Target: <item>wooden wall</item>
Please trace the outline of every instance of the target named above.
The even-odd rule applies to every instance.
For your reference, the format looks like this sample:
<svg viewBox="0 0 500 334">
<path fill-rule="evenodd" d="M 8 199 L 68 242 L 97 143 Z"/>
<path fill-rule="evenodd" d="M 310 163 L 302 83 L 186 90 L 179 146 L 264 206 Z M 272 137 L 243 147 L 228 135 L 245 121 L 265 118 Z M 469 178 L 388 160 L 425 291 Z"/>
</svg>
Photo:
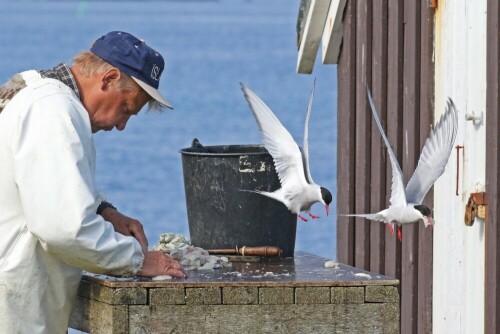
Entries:
<svg viewBox="0 0 500 334">
<path fill-rule="evenodd" d="M 500 106 L 499 94 L 500 86 L 500 5 L 498 0 L 487 0 L 487 60 L 486 135 L 486 191 L 488 198 L 488 220 L 486 224 L 486 232 L 485 295 L 485 333 L 500 333 L 500 230 L 497 225 L 500 218 L 500 209 L 499 202 L 500 192 L 500 155 L 498 151 L 500 140 L 500 134 L 498 130 L 500 126 L 499 110 Z"/>
<path fill-rule="evenodd" d="M 339 213 L 359 213 L 376 212 L 388 207 L 392 172 L 386 158 L 387 154 L 377 127 L 373 122 L 366 95 L 366 86 L 370 87 L 383 125 L 407 180 L 415 169 L 420 153 L 433 121 L 434 88 L 433 39 L 433 25 L 434 9 L 430 8 L 430 1 L 398 0 L 349 0 L 345 11 L 343 43 L 338 68 L 338 187 L 337 204 Z M 421 223 L 403 227 L 403 241 L 398 241 L 396 235 L 391 235 L 382 223 L 356 218 L 339 217 L 337 225 L 337 254 L 340 262 L 400 279 L 401 311 L 401 333 L 428 333 L 432 331 L 432 232 Z M 432 208 L 433 195 L 431 191 L 424 202 Z"/>
<path fill-rule="evenodd" d="M 476 219 L 472 226 L 466 226 L 464 218 L 467 203 L 472 193 L 485 192 L 486 176 L 486 126 L 466 120 L 466 115 L 484 115 L 490 113 L 486 108 L 486 54 L 487 40 L 486 36 L 487 0 L 456 0 L 454 1 L 439 1 L 439 6 L 435 13 L 435 47 L 434 51 L 435 71 L 435 117 L 440 117 L 444 111 L 447 98 L 452 98 L 458 110 L 459 120 L 457 136 L 454 146 L 461 146 L 461 150 L 454 149 L 449 158 L 447 169 L 434 186 L 434 216 L 436 224 L 433 234 L 433 333 L 484 333 L 485 257 L 486 223 L 481 219 Z"/>
</svg>

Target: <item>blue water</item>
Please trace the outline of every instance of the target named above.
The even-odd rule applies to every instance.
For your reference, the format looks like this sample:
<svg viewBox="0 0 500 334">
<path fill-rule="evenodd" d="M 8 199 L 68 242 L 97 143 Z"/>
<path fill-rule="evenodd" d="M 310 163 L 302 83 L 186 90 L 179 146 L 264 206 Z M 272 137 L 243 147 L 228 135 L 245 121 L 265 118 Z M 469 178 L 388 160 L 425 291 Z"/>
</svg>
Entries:
<svg viewBox="0 0 500 334">
<path fill-rule="evenodd" d="M 239 87 L 241 81 L 256 92 L 272 109 L 298 142 L 302 142 L 304 117 L 313 80 L 317 78 L 315 99 L 310 124 L 309 140 L 312 176 L 316 182 L 336 193 L 336 66 L 316 63 L 313 75 L 297 75 L 296 21 L 299 1 L 257 0 L 248 1 L 226 0 L 217 2 L 175 1 L 110 1 L 4 2 L 0 14 L 0 82 L 4 81 L 20 70 L 49 68 L 61 61 L 69 61 L 76 52 L 88 49 L 92 40 L 111 30 L 124 30 L 143 38 L 166 57 L 166 66 L 160 89 L 175 106 L 175 110 L 164 113 L 142 113 L 130 121 L 125 131 L 100 133 L 95 136 L 98 157 L 97 181 L 109 200 L 123 212 L 142 221 L 151 245 L 157 242 L 160 233 L 171 232 L 189 235 L 179 149 L 189 146 L 196 136 L 204 145 L 260 143 L 258 129 Z M 336 258 L 335 198 L 330 208 L 333 215 L 327 218 L 320 203 L 313 206 L 313 212 L 323 217 L 311 223 L 298 223 L 296 249 Z"/>
</svg>

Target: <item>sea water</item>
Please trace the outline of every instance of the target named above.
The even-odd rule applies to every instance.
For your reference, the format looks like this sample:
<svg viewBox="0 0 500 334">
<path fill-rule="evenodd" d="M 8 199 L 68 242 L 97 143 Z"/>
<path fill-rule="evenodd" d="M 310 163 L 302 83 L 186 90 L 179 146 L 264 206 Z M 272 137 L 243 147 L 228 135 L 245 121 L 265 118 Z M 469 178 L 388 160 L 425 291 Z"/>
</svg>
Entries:
<svg viewBox="0 0 500 334">
<path fill-rule="evenodd" d="M 312 175 L 315 182 L 329 189 L 335 197 L 327 218 L 323 206 L 317 203 L 311 210 L 322 218 L 306 223 L 298 222 L 296 249 L 332 258 L 336 257 L 336 114 L 337 96 L 336 65 L 321 65 L 321 49 L 312 75 L 297 74 L 296 24 L 300 0 L 223 0 L 217 1 L 21 1 L 4 3 L 0 15 L 0 81 L 4 82 L 14 73 L 28 69 L 43 69 L 51 67 L 62 61 L 70 62 L 73 55 L 90 47 L 91 41 L 112 30 L 124 30 L 142 38 L 165 56 L 166 68 L 161 80 L 160 89 L 176 108 L 165 113 L 142 113 L 130 120 L 125 131 L 100 132 L 95 135 L 97 154 L 97 182 L 109 200 L 123 212 L 143 222 L 151 247 L 157 242 L 160 234 L 166 232 L 181 233 L 189 237 L 180 153 L 179 149 L 190 146 L 193 138 L 197 138 L 205 145 L 234 144 L 257 144 L 261 142 L 257 126 L 240 88 L 240 81 L 252 89 L 265 101 L 298 142 L 302 146 L 304 118 L 313 81 L 316 77 L 316 91 L 310 123 L 309 142 Z"/>
</svg>

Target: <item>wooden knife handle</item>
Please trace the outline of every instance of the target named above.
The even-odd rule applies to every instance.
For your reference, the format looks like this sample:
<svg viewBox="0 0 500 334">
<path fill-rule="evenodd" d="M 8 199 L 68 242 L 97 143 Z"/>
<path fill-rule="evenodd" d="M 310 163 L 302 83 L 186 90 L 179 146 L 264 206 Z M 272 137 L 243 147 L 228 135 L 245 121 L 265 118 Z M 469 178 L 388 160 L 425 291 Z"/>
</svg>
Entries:
<svg viewBox="0 0 500 334">
<path fill-rule="evenodd" d="M 268 246 L 250 247 L 244 246 L 240 248 L 236 247 L 235 249 L 212 249 L 206 250 L 211 254 L 236 254 L 244 256 L 282 256 L 282 250 L 275 246 Z"/>
</svg>

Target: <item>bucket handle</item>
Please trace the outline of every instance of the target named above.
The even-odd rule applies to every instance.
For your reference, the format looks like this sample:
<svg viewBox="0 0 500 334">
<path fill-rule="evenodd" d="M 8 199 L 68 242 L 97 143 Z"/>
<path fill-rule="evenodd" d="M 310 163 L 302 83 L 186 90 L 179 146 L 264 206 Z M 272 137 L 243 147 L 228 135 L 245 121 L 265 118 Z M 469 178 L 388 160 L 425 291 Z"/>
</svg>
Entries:
<svg viewBox="0 0 500 334">
<path fill-rule="evenodd" d="M 195 148 L 202 148 L 203 146 L 197 138 L 194 138 L 192 141 L 192 146 L 190 147 Z"/>
</svg>

